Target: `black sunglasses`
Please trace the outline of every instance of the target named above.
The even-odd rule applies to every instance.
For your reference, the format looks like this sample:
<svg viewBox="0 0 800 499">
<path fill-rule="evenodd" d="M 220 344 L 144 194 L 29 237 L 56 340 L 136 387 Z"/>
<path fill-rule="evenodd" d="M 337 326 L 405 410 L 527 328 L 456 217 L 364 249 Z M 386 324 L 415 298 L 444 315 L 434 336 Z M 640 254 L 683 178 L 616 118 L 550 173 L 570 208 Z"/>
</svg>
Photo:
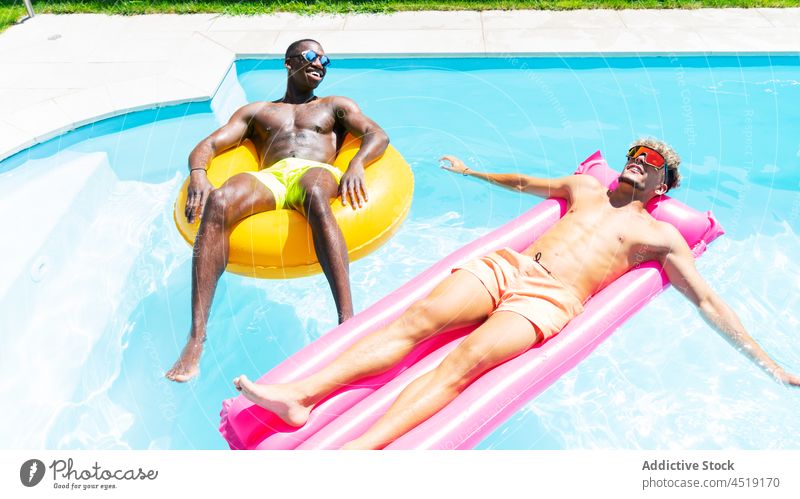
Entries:
<svg viewBox="0 0 800 499">
<path fill-rule="evenodd" d="M 317 54 L 314 50 L 309 49 L 294 55 L 287 58 L 299 57 L 303 57 L 307 62 L 312 63 L 319 58 L 319 61 L 322 66 L 326 68 L 330 65 L 331 61 L 327 55 L 321 55 Z"/>
</svg>

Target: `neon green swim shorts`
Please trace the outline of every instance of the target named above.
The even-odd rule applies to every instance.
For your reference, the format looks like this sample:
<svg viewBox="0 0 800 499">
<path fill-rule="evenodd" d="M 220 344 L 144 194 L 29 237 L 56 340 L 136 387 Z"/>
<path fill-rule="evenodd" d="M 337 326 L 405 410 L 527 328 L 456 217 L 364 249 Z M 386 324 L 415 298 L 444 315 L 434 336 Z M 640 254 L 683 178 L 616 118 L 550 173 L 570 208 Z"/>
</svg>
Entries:
<svg viewBox="0 0 800 499">
<path fill-rule="evenodd" d="M 246 172 L 254 177 L 273 193 L 276 201 L 276 209 L 290 208 L 304 213 L 305 190 L 300 185 L 300 178 L 312 168 L 321 168 L 331 172 L 337 183 L 341 180 L 342 173 L 339 169 L 331 165 L 314 161 L 292 157 L 278 161 L 268 168 L 255 172 Z"/>
</svg>

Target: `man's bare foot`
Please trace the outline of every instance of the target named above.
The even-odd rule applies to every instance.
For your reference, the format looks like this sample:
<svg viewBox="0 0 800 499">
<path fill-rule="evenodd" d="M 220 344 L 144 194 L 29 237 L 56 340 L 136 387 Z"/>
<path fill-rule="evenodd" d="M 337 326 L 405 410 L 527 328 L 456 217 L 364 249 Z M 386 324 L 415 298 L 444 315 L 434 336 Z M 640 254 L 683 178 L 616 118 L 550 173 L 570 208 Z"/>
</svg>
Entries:
<svg viewBox="0 0 800 499">
<path fill-rule="evenodd" d="M 286 385 L 264 385 L 253 383 L 244 374 L 232 381 L 236 388 L 249 400 L 259 406 L 272 412 L 289 425 L 295 427 L 303 426 L 308 420 L 312 407 L 303 405 L 297 395 Z"/>
<path fill-rule="evenodd" d="M 203 347 L 203 340 L 190 338 L 183 350 L 179 358 L 172 367 L 165 375 L 166 378 L 177 382 L 184 382 L 188 381 L 199 374 L 199 362 Z"/>
</svg>

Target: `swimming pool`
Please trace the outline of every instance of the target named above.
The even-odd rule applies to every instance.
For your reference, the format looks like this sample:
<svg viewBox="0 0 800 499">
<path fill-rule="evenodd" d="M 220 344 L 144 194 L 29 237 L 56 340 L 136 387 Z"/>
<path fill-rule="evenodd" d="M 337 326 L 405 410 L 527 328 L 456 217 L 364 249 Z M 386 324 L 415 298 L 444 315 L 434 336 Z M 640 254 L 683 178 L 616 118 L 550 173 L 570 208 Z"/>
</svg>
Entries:
<svg viewBox="0 0 800 499">
<path fill-rule="evenodd" d="M 220 401 L 235 394 L 229 380 L 243 372 L 255 378 L 335 325 L 333 301 L 322 276 L 288 281 L 257 281 L 226 274 L 218 289 L 199 381 L 184 386 L 162 379 L 183 346 L 189 323 L 189 250 L 173 227 L 171 205 L 184 174 L 188 152 L 236 102 L 278 98 L 286 85 L 281 60 L 241 60 L 234 67 L 239 84 L 223 85 L 216 101 L 229 100 L 221 109 L 212 102 L 169 107 L 105 120 L 30 149 L 0 163 L 0 187 L 6 199 L 53 204 L 40 218 L 3 213 L 23 237 L 13 237 L 11 246 L 22 271 L 11 271 L 2 301 L 4 407 L 16 407 L 10 423 L 0 431 L 2 447 L 226 449 L 217 431 Z M 537 200 L 439 171 L 437 158 L 446 153 L 459 155 L 478 167 L 548 176 L 569 174 L 584 157 L 600 148 L 613 166 L 619 165 L 630 141 L 640 134 L 657 135 L 672 143 L 683 157 L 684 184 L 672 195 L 697 209 L 712 210 L 728 232 L 697 262 L 701 272 L 739 314 L 752 335 L 787 369 L 800 372 L 800 349 L 795 335 L 800 317 L 800 266 L 793 257 L 800 249 L 800 143 L 800 60 L 797 56 L 665 57 L 635 58 L 488 58 L 356 59 L 336 61 L 318 93 L 349 95 L 384 128 L 415 171 L 416 187 L 411 213 L 398 234 L 383 249 L 351 265 L 355 308 L 362 310 L 458 247 L 526 211 Z M 797 395 L 775 384 L 710 330 L 682 296 L 670 289 L 626 324 L 587 359 L 480 444 L 480 448 L 517 449 L 753 449 L 800 448 Z M 68 167 L 81 172 L 77 181 L 66 185 L 58 174 Z M 27 237 L 28 228 L 45 224 L 53 228 L 37 238 Z M 49 185 L 46 196 L 30 198 L 31 186 Z"/>
</svg>

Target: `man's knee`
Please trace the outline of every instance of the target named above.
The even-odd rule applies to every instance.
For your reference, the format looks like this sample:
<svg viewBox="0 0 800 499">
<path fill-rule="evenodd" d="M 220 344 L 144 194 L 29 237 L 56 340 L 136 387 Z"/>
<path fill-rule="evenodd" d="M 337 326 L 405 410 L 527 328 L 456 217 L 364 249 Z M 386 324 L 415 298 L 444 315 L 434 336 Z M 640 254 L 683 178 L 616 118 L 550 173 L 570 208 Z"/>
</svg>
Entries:
<svg viewBox="0 0 800 499">
<path fill-rule="evenodd" d="M 253 201 L 247 195 L 243 201 L 243 193 L 239 187 L 224 185 L 209 194 L 204 211 L 204 218 L 208 218 L 209 222 L 217 224 L 223 227 L 231 227 L 241 219 L 256 212 Z"/>
<path fill-rule="evenodd" d="M 338 195 L 338 185 L 332 174 L 326 170 L 319 168 L 313 168 L 301 179 L 301 186 L 305 192 L 304 207 L 307 213 L 313 213 L 317 215 L 325 215 L 331 212 L 330 201 Z"/>
<path fill-rule="evenodd" d="M 487 353 L 464 341 L 444 359 L 437 369 L 437 374 L 441 379 L 442 382 L 457 390 L 463 389 L 474 379 L 492 366 L 486 364 Z"/>
<path fill-rule="evenodd" d="M 203 219 L 208 223 L 213 223 L 221 226 L 225 224 L 225 216 L 229 202 L 229 198 L 223 188 L 212 190 L 207 199 L 203 212 Z"/>
<path fill-rule="evenodd" d="M 338 191 L 338 187 L 331 177 L 330 182 L 326 181 L 321 181 L 307 182 L 304 186 L 305 193 L 304 206 L 307 214 L 320 217 L 332 214 L 331 205 L 331 200 L 337 196 Z"/>
<path fill-rule="evenodd" d="M 404 315 L 403 322 L 404 329 L 411 335 L 425 337 L 440 330 L 446 326 L 446 320 L 442 315 L 437 304 L 436 300 L 426 298 L 413 303 Z"/>
<path fill-rule="evenodd" d="M 331 214 L 332 212 L 330 205 L 331 196 L 327 190 L 321 187 L 314 186 L 306 190 L 306 196 L 304 202 L 306 213 L 312 216 L 322 217 Z"/>
</svg>

